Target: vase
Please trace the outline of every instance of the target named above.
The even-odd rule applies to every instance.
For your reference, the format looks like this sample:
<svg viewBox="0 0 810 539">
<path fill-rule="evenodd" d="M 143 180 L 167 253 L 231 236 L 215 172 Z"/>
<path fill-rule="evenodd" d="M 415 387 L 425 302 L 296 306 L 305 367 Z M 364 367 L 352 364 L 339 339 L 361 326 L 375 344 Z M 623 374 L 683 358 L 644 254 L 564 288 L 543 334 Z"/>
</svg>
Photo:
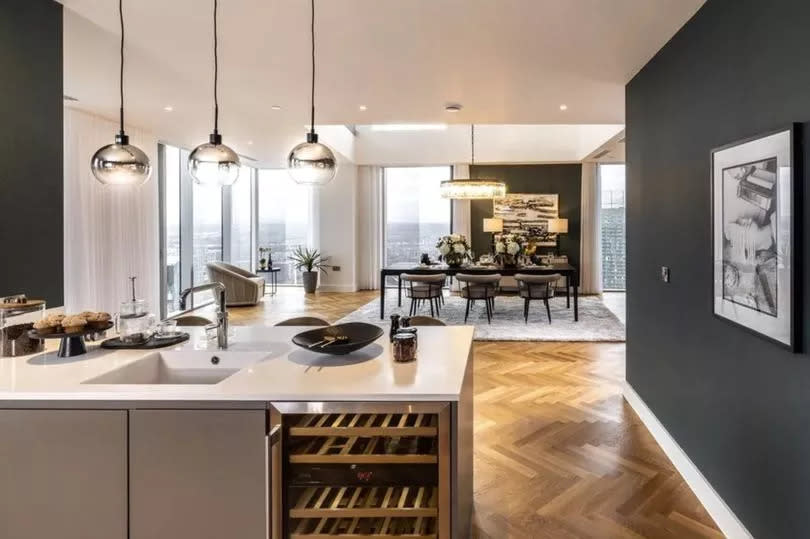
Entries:
<svg viewBox="0 0 810 539">
<path fill-rule="evenodd" d="M 303 271 L 302 276 L 303 286 L 306 293 L 310 294 L 315 292 L 317 287 L 318 279 L 318 271 Z"/>
</svg>

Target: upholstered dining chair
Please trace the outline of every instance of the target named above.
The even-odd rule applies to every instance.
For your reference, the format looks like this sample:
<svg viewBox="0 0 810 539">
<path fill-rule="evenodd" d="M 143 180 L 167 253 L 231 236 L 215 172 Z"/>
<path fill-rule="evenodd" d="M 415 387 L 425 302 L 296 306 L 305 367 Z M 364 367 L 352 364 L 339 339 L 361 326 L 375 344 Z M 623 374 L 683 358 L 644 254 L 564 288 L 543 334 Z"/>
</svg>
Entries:
<svg viewBox="0 0 810 539">
<path fill-rule="evenodd" d="M 524 299 L 524 319 L 527 324 L 528 318 L 530 302 L 534 300 L 542 300 L 546 308 L 549 324 L 551 323 L 551 318 L 549 300 L 554 294 L 554 289 L 553 285 L 557 280 L 561 278 L 561 274 L 541 275 L 516 274 L 514 277 L 518 284 L 518 289 L 520 297 Z"/>
<path fill-rule="evenodd" d="M 307 316 L 298 317 L 292 318 L 276 323 L 275 326 L 328 326 L 331 324 L 329 322 L 323 319 L 317 317 Z"/>
<path fill-rule="evenodd" d="M 446 326 L 446 323 L 436 318 L 425 316 L 414 316 L 409 318 L 409 326 L 413 327 L 418 326 Z"/>
<path fill-rule="evenodd" d="M 204 317 L 196 315 L 184 315 L 169 319 L 176 321 L 177 326 L 195 327 L 199 327 L 211 325 L 214 322 Z"/>
<path fill-rule="evenodd" d="M 402 274 L 401 278 L 406 284 L 406 296 L 411 298 L 411 302 L 409 315 L 414 316 L 418 311 L 418 309 L 426 300 L 430 306 L 431 317 L 439 315 L 443 288 L 446 280 L 446 274 L 441 274 L 418 275 L 412 274 Z"/>
<path fill-rule="evenodd" d="M 455 276 L 459 284 L 461 297 L 466 298 L 465 321 L 466 324 L 469 314 L 471 305 L 477 300 L 484 300 L 485 302 L 487 319 L 490 324 L 494 309 L 494 300 L 498 292 L 500 280 L 502 276 L 500 274 L 478 275 L 460 273 Z"/>
</svg>

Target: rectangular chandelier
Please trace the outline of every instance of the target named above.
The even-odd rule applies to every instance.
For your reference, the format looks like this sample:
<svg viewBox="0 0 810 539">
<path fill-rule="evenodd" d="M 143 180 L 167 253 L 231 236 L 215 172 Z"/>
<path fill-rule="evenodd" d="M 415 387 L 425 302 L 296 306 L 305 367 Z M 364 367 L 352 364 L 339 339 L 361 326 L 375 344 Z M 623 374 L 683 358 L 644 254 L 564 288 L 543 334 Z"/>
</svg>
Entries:
<svg viewBox="0 0 810 539">
<path fill-rule="evenodd" d="M 442 181 L 440 185 L 440 190 L 442 198 L 457 199 L 465 199 L 469 200 L 478 199 L 487 199 L 500 198 L 506 196 L 506 187 L 505 183 L 493 180 L 465 180 L 456 180 Z"/>
</svg>

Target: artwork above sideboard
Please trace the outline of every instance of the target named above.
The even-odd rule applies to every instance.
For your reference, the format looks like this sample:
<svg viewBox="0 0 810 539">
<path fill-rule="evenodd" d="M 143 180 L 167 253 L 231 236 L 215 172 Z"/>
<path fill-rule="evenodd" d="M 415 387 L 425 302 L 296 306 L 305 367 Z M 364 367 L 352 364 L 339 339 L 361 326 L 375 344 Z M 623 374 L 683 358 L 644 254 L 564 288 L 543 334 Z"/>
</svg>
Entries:
<svg viewBox="0 0 810 539">
<path fill-rule="evenodd" d="M 503 234 L 517 234 L 524 237 L 531 243 L 541 246 L 555 247 L 557 243 L 557 234 L 548 234 L 548 220 L 559 218 L 559 194 L 510 193 L 505 197 L 493 200 L 493 216 L 503 220 Z"/>
</svg>

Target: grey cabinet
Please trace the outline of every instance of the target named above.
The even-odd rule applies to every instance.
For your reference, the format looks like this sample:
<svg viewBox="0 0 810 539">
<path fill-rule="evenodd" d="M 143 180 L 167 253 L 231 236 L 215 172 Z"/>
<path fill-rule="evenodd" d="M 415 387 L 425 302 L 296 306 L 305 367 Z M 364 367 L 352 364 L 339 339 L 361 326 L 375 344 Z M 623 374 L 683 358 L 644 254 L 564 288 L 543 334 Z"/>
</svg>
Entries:
<svg viewBox="0 0 810 539">
<path fill-rule="evenodd" d="M 64 539 L 127 539 L 127 411 L 106 410 L 0 410 L 0 537 L 7 539 L 57 538 Z"/>
<path fill-rule="evenodd" d="M 266 414 L 265 410 L 131 410 L 130 415 L 130 539 L 220 539 L 228 537 L 243 539 L 265 539 L 267 531 L 267 491 Z"/>
</svg>

